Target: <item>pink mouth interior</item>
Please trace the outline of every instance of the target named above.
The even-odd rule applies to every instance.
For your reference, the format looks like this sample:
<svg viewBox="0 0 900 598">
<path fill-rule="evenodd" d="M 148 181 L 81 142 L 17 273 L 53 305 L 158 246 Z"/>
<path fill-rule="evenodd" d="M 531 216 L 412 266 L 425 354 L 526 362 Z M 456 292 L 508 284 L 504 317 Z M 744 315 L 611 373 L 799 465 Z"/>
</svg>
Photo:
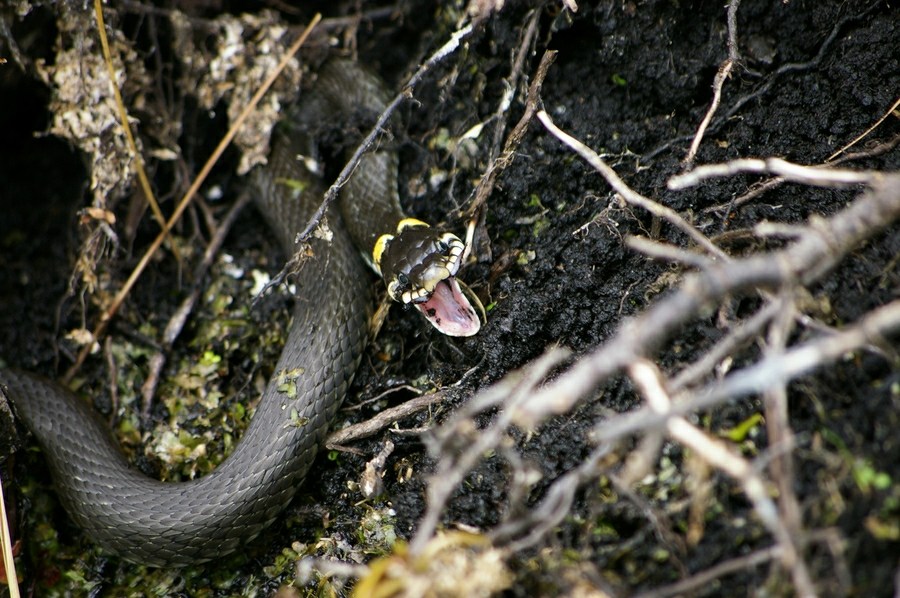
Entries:
<svg viewBox="0 0 900 598">
<path fill-rule="evenodd" d="M 461 337 L 472 336 L 480 330 L 481 323 L 475 311 L 467 298 L 463 295 L 455 278 L 449 278 L 438 283 L 431 297 L 425 302 L 415 305 L 434 327 L 444 334 L 450 336 Z"/>
</svg>

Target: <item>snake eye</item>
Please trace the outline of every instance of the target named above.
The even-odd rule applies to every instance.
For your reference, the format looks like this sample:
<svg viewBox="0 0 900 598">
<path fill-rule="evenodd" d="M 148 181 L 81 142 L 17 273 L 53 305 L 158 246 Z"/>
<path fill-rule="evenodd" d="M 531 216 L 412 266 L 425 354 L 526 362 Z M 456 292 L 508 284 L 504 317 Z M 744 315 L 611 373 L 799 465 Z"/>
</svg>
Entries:
<svg viewBox="0 0 900 598">
<path fill-rule="evenodd" d="M 410 282 L 408 276 L 404 273 L 400 272 L 397 276 L 398 281 L 403 288 L 408 287 Z"/>
<path fill-rule="evenodd" d="M 444 241 L 442 240 L 438 242 L 438 249 L 439 249 L 441 253 L 447 253 L 449 250 L 449 245 Z"/>
</svg>

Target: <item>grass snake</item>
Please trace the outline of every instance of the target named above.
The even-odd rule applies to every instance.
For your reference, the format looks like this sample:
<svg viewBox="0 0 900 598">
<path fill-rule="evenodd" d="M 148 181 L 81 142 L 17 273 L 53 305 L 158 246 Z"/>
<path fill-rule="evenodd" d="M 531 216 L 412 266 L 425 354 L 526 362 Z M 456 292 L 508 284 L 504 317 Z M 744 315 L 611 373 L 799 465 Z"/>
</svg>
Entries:
<svg viewBox="0 0 900 598">
<path fill-rule="evenodd" d="M 46 457 L 59 497 L 73 521 L 95 542 L 126 559 L 154 566 L 182 566 L 217 559 L 246 545 L 273 523 L 297 491 L 353 378 L 367 338 L 367 323 L 375 299 L 365 260 L 382 272 L 393 297 L 416 305 L 437 328 L 449 323 L 449 334 L 468 335 L 478 330 L 478 320 L 468 302 L 447 307 L 460 293 L 453 279 L 461 251 L 457 237 L 437 232 L 402 214 L 397 195 L 397 155 L 391 150 L 368 152 L 342 191 L 340 207 L 332 207 L 326 217 L 331 239 L 311 239 L 311 256 L 296 276 L 295 307 L 286 344 L 249 426 L 232 454 L 209 475 L 186 482 L 168 483 L 149 478 L 129 465 L 103 421 L 86 402 L 57 384 L 33 374 L 10 369 L 0 370 L 0 388 L 11 402 L 17 416 L 35 436 Z M 294 252 L 294 236 L 304 226 L 322 197 L 320 176 L 309 167 L 317 157 L 315 129 L 353 113 L 380 114 L 389 98 L 379 79 L 349 61 L 331 60 L 320 70 L 317 81 L 275 129 L 269 163 L 253 173 L 257 205 L 286 252 Z M 425 291 L 415 289 L 415 279 L 450 274 L 444 282 L 424 281 Z M 424 264 L 416 256 L 429 251 Z"/>
</svg>

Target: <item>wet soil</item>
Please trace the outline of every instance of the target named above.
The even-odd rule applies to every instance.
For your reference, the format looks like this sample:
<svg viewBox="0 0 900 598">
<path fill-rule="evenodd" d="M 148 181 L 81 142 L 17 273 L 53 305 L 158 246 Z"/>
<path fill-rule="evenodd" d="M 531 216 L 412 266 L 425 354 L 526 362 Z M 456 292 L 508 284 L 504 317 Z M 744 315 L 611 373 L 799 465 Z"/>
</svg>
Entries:
<svg viewBox="0 0 900 598">
<path fill-rule="evenodd" d="M 714 180 L 684 192 L 668 191 L 667 178 L 682 171 L 686 149 L 712 99 L 712 81 L 728 50 L 725 10 L 721 2 L 629 1 L 582 2 L 574 15 L 554 3 L 514 3 L 487 20 L 461 49 L 438 68 L 401 111 L 401 197 L 410 215 L 462 230 L 460 213 L 485 167 L 498 121 L 509 131 L 524 112 L 524 90 L 545 49 L 559 52 L 542 88 L 541 102 L 556 124 L 603 155 L 632 188 L 678 211 L 735 257 L 772 248 L 780 243 L 739 234 L 765 219 L 789 224 L 836 213 L 860 191 L 781 185 L 740 206 L 728 205 L 762 177 L 742 175 Z M 624 246 L 625 235 L 644 235 L 688 247 L 686 237 L 620 201 L 597 173 L 534 121 L 488 200 L 476 258 L 463 277 L 490 309 L 483 333 L 466 340 L 440 338 L 409 312 L 394 306 L 382 332 L 369 348 L 339 423 L 359 422 L 409 397 L 408 391 L 369 401 L 398 386 L 449 387 L 445 403 L 399 423 L 404 431 L 435 425 L 475 393 L 559 344 L 581 355 L 604 342 L 626 317 L 639 313 L 679 280 L 682 270 L 645 258 Z M 353 445 L 358 453 L 323 452 L 300 495 L 268 538 L 228 561 L 179 573 L 148 572 L 96 550 L 66 519 L 36 451 L 20 450 L 3 468 L 4 491 L 20 498 L 12 512 L 26 586 L 38 595 L 59 592 L 117 595 L 129 588 L 195 595 L 234 595 L 251 588 L 267 594 L 291 581 L 297 541 L 317 545 L 307 553 L 363 560 L 386 549 L 361 529 L 368 512 L 390 513 L 397 537 L 410 539 L 424 511 L 431 458 L 416 434 L 385 433 Z M 745 2 L 737 13 L 740 61 L 725 84 L 721 107 L 702 141 L 696 163 L 717 163 L 737 158 L 777 156 L 803 164 L 818 164 L 870 127 L 895 103 L 900 85 L 900 10 L 890 1 Z M 797 436 L 794 479 L 804 526 L 829 540 L 810 543 L 805 556 L 821 595 L 888 596 L 895 591 L 900 539 L 900 369 L 882 356 L 864 352 L 797 381 L 789 386 L 790 422 Z M 84 291 L 65 297 L 81 238 L 78 211 L 87 205 L 89 178 L 82 157 L 65 142 L 43 134 L 49 123 L 47 86 L 8 60 L 0 74 L 0 363 L 57 376 L 70 366 L 74 349 L 62 336 L 98 314 Z M 701 534 L 687 540 L 693 492 L 684 449 L 667 442 L 651 479 L 636 486 L 634 500 L 603 477 L 583 485 L 567 518 L 538 544 L 509 556 L 510 596 L 567 595 L 588 584 L 618 596 L 656 588 L 774 543 L 737 485 L 712 473 Z M 620 378 L 608 383 L 569 413 L 532 432 L 513 432 L 510 445 L 540 473 L 523 506 L 535 506 L 555 479 L 576 468 L 593 448 L 588 435 L 598 420 L 641 404 L 631 384 Z M 837 327 L 900 295 L 900 232 L 895 226 L 858 250 L 810 290 L 809 315 Z M 394 88 L 454 30 L 453 10 L 425 2 L 400 2 L 390 17 L 365 22 L 356 32 L 357 54 Z M 500 453 L 487 456 L 467 477 L 441 518 L 447 529 L 488 530 L 509 514 L 514 468 Z M 155 261 L 112 333 L 140 345 L 142 323 L 162 324 L 188 286 L 192 268 L 167 253 Z M 789 574 L 769 561 L 722 576 L 694 591 L 694 596 L 791 594 Z M 670 373 L 700 355 L 727 332 L 721 310 L 689 324 L 654 357 Z M 281 256 L 249 209 L 225 246 L 241 267 L 274 271 Z M 38 40 L 35 32 L 54 26 L 51 8 L 37 8 L 24 18 L 4 16 L 19 49 L 31 60 L 53 57 L 52 35 Z M 224 128 L 223 120 L 188 104 L 182 144 L 192 173 Z M 105 268 L 113 282 L 123 280 L 157 230 L 145 215 L 135 236 L 107 253 Z M 350 486 L 388 438 L 394 440 L 381 498 L 366 502 Z M 537 33 L 510 111 L 493 120 L 516 52 L 531 18 L 537 18 Z M 762 411 L 760 400 L 751 398 L 698 415 L 697 421 L 714 433 L 730 430 Z M 155 60 L 148 21 L 159 18 L 159 43 L 166 43 L 162 16 L 123 9 L 120 27 L 134 38 L 148 64 Z M 211 179 L 225 194 L 208 208 L 218 218 L 246 184 L 232 173 L 237 159 L 231 152 Z M 91 358 L 78 379 L 97 392 L 99 407 L 115 419 L 102 352 Z M 843 164 L 855 169 L 898 170 L 900 150 L 895 148 Z M 238 3 L 206 2 L 180 7 L 198 20 L 252 8 Z M 208 236 L 201 211 L 192 211 L 175 233 L 186 247 Z M 230 371 L 237 389 L 260 372 L 256 349 L 248 348 Z M 854 149 L 865 151 L 900 134 L 896 112 Z M 749 458 L 768 450 L 764 425 L 736 444 Z M 725 319 L 750 315 L 760 301 L 752 296 L 729 301 Z M 453 152 L 446 142 L 486 122 L 478 141 Z M 356 3 L 319 3 L 326 16 L 352 14 Z M 154 431 L 168 411 L 156 404 L 140 432 Z M 737 354 L 734 368 L 758 358 L 758 346 Z M 258 324 L 283 307 L 270 304 L 249 319 Z M 309 13 L 281 14 L 286 23 L 305 24 Z M 128 200 L 114 207 L 119 224 L 128 221 Z M 191 359 L 193 330 L 176 348 Z M 158 178 L 153 183 L 163 191 L 177 187 Z M 156 74 L 164 83 L 171 68 L 165 64 Z"/>
</svg>

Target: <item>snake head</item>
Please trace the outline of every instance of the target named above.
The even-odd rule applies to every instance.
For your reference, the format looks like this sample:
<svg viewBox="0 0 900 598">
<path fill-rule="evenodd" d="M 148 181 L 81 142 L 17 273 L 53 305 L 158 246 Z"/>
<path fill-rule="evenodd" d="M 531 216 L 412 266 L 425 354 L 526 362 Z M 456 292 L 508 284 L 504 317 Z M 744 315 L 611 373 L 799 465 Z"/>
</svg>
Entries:
<svg viewBox="0 0 900 598">
<path fill-rule="evenodd" d="M 480 330 L 481 322 L 467 297 L 462 293 L 459 282 L 455 276 L 461 265 L 465 245 L 455 234 L 439 231 L 416 219 L 406 218 L 400 222 L 394 235 L 384 234 L 377 240 L 373 254 L 374 261 L 384 280 L 391 298 L 406 305 L 412 305 L 439 331 L 449 336 L 465 337 L 474 335 Z"/>
</svg>

